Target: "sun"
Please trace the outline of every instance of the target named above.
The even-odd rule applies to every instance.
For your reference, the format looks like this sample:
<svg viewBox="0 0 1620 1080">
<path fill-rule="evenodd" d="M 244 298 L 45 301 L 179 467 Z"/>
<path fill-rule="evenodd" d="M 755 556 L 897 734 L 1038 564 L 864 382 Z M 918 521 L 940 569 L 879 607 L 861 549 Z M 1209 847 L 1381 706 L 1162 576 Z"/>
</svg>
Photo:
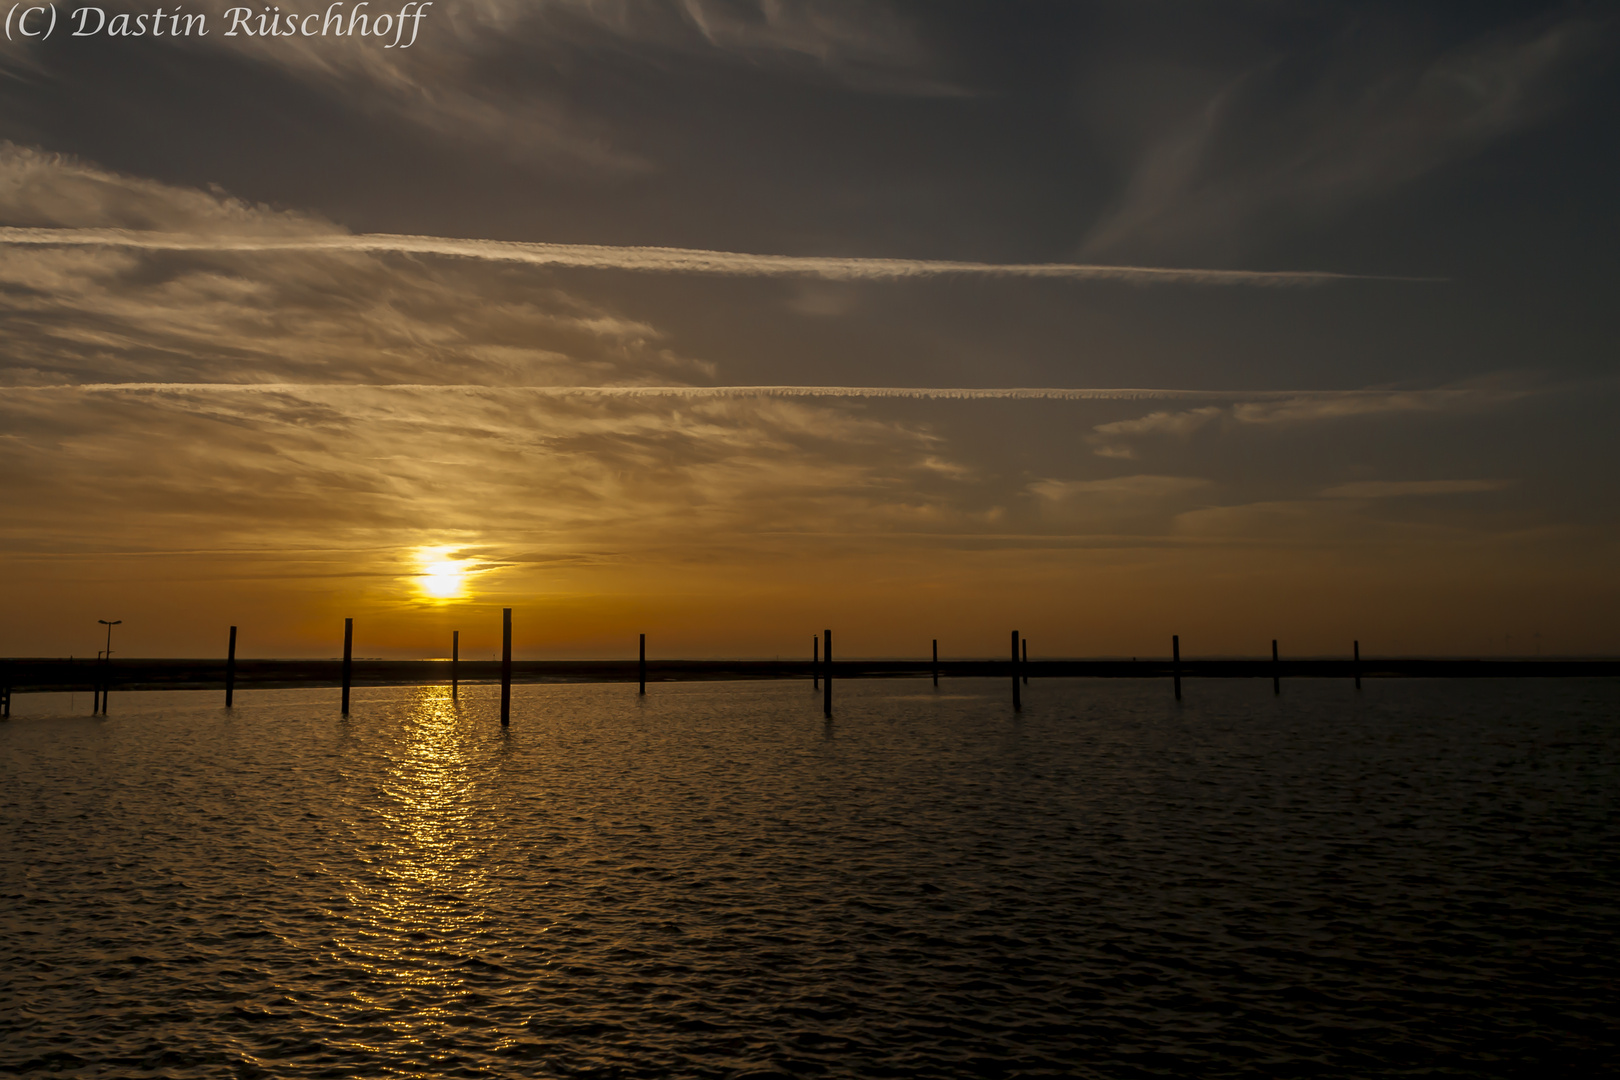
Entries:
<svg viewBox="0 0 1620 1080">
<path fill-rule="evenodd" d="M 454 549 L 440 547 L 419 549 L 416 557 L 422 569 L 417 576 L 419 589 L 425 596 L 437 600 L 451 600 L 466 596 L 468 578 L 472 568 L 468 561 L 453 558 L 450 553 Z"/>
</svg>

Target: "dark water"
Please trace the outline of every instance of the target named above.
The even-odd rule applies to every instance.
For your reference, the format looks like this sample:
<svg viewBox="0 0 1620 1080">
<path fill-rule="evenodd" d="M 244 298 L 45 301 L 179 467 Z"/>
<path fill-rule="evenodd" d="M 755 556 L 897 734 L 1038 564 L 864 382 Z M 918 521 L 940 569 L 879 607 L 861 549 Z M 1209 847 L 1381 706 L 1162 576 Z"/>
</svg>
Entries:
<svg viewBox="0 0 1620 1080">
<path fill-rule="evenodd" d="M 513 728 L 499 730 L 489 687 L 471 689 L 458 709 L 439 688 L 359 691 L 351 719 L 336 716 L 336 691 L 249 691 L 229 716 L 215 694 L 115 695 L 110 720 L 66 716 L 67 698 L 18 698 L 16 719 L 0 726 L 0 1073 L 125 1077 L 1359 1076 L 1380 1075 L 1589 1076 L 1615 1072 L 1620 990 L 1620 685 L 1613 681 L 1371 682 L 1360 698 L 1344 683 L 1297 681 L 1276 701 L 1267 682 L 1192 682 L 1179 709 L 1162 682 L 1036 682 L 1014 718 L 1001 683 L 840 683 L 838 720 L 829 726 L 804 683 L 655 685 L 645 702 L 624 686 L 518 687 Z"/>
</svg>

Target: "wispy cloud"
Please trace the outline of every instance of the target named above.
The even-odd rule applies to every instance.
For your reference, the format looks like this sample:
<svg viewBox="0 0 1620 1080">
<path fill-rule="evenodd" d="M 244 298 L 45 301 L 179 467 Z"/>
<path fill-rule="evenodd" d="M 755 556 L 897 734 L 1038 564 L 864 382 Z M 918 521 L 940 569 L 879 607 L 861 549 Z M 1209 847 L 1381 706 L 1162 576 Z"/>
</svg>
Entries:
<svg viewBox="0 0 1620 1080">
<path fill-rule="evenodd" d="M 1358 26 L 1331 25 L 1327 38 L 1229 74 L 1224 84 L 1189 103 L 1182 114 L 1141 151 L 1115 207 L 1098 221 L 1081 249 L 1087 257 L 1124 251 L 1154 257 L 1233 250 L 1254 232 L 1328 213 L 1387 192 L 1533 124 L 1562 104 L 1584 59 L 1594 54 L 1610 27 L 1585 16 L 1535 21 L 1477 38 L 1438 54 L 1390 42 L 1414 36 L 1409 28 L 1380 24 L 1378 15 L 1357 15 Z"/>
<path fill-rule="evenodd" d="M 93 247 L 156 251 L 241 253 L 302 252 L 428 255 L 549 267 L 748 277 L 804 277 L 846 281 L 870 281 L 943 276 L 1018 277 L 1209 285 L 1307 286 L 1343 280 L 1425 281 L 1434 279 L 1372 277 L 1324 271 L 1256 271 L 1198 268 L 1059 263 L 1001 264 L 966 261 L 773 255 L 662 247 L 562 244 L 382 234 L 270 235 L 189 234 L 113 229 L 10 228 L 0 228 L 0 244 L 24 246 Z"/>
<path fill-rule="evenodd" d="M 291 550 L 333 543 L 365 549 L 385 534 L 404 547 L 431 533 L 455 547 L 480 541 L 508 553 L 516 547 L 551 553 L 634 545 L 697 546 L 758 530 L 795 530 L 808 520 L 855 533 L 942 525 L 960 516 L 943 493 L 962 482 L 940 464 L 939 440 L 919 427 L 818 404 L 766 399 L 662 400 L 518 394 L 499 388 L 286 386 L 223 394 L 210 387 L 116 394 L 67 390 L 8 392 L 0 402 L 0 487 L 12 504 L 30 507 L 0 528 L 6 546 L 28 548 L 37 537 L 76 535 L 70 522 L 87 500 L 116 516 L 130 541 L 171 547 L 177 533 L 229 547 L 274 535 Z"/>
<path fill-rule="evenodd" d="M 1370 499 L 1467 494 L 1500 491 L 1512 486 L 1512 480 L 1471 479 L 1467 480 L 1388 481 L 1364 481 L 1347 483 L 1327 488 L 1320 493 L 1323 498 L 1350 499 Z"/>
<path fill-rule="evenodd" d="M 1393 410 L 1377 406 L 1394 397 L 1408 397 L 1414 392 L 1373 390 L 1305 391 L 1285 390 L 1263 391 L 1156 388 L 1018 388 L 803 386 L 775 385 L 713 386 L 667 385 L 535 386 L 435 383 L 414 384 L 254 382 L 131 382 L 86 383 L 10 388 L 18 392 L 159 393 L 278 393 L 290 391 L 359 389 L 393 391 L 496 394 L 558 398 L 640 398 L 717 399 L 784 398 L 1072 401 L 1190 400 L 1201 401 L 1276 401 L 1296 405 L 1295 417 L 1359 414 Z M 1111 434 L 1188 434 L 1207 420 L 1227 413 L 1217 407 L 1178 413 L 1157 412 L 1141 419 L 1099 424 L 1094 430 Z M 1423 392 L 1436 408 L 1478 397 L 1480 391 L 1449 389 Z M 1358 402 L 1363 407 L 1336 411 L 1325 407 L 1339 400 Z M 1301 401 L 1321 402 L 1323 410 L 1307 410 Z"/>
<path fill-rule="evenodd" d="M 1211 427 L 1226 425 L 1240 426 L 1297 425 L 1357 417 L 1409 413 L 1432 413 L 1497 404 L 1526 395 L 1527 390 L 1497 385 L 1478 385 L 1417 390 L 1367 389 L 1331 391 L 1278 391 L 1249 394 L 1232 393 L 1207 399 L 1232 402 L 1227 405 L 1212 405 L 1186 410 L 1158 410 L 1143 416 L 1097 424 L 1087 437 L 1098 456 L 1130 459 L 1138 455 L 1130 440 L 1159 437 L 1185 440 Z"/>
<path fill-rule="evenodd" d="M 274 71 L 330 101 L 330 107 L 372 120 L 409 126 L 438 139 L 515 159 L 536 171 L 612 176 L 647 175 L 661 166 L 644 153 L 645 133 L 592 109 L 559 73 L 626 60 L 640 68 L 736 69 L 833 84 L 873 95 L 959 96 L 966 92 L 948 77 L 909 21 L 893 4 L 866 0 L 435 0 L 410 48 L 359 47 L 351 38 L 226 36 L 218 28 L 228 3 L 204 0 L 188 10 L 205 12 L 217 28 L 206 37 L 189 38 L 186 48 L 248 60 L 256 68 Z M 34 49 L 0 38 L 0 78 L 12 70 L 37 75 L 50 64 Z M 109 12 L 151 12 L 140 0 L 100 0 Z"/>
</svg>

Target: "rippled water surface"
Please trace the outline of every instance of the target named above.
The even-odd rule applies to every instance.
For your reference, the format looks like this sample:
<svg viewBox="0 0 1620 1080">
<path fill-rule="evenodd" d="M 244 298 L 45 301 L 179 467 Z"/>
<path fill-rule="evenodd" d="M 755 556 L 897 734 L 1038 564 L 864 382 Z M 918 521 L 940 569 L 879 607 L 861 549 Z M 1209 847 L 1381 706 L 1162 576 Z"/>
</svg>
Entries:
<svg viewBox="0 0 1620 1080">
<path fill-rule="evenodd" d="M 1037 680 L 1015 717 L 1000 681 L 842 683 L 833 724 L 805 683 L 656 684 L 644 700 L 622 685 L 516 687 L 512 728 L 498 727 L 493 688 L 361 690 L 346 721 L 331 690 L 245 692 L 228 714 L 215 693 L 115 694 L 110 719 L 72 716 L 66 696 L 20 697 L 0 737 L 0 1073 L 125 1077 L 488 1077 L 1598 1075 L 1616 1070 L 1620 905 L 1620 685 L 1612 681 L 1371 682 L 1360 696 L 1340 682 L 1297 680 L 1276 700 L 1267 681 L 1191 682 L 1179 708 L 1163 682 Z"/>
</svg>

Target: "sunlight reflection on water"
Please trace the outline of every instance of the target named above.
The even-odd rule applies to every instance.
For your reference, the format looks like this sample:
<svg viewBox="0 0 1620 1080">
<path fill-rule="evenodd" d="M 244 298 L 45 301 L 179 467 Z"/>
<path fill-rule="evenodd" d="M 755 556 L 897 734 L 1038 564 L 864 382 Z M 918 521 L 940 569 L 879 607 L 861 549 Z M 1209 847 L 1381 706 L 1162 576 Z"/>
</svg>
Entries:
<svg viewBox="0 0 1620 1080">
<path fill-rule="evenodd" d="M 228 714 L 211 694 L 124 695 L 113 718 L 46 717 L 55 707 L 25 698 L 0 734 L 0 803 L 5 829 L 0 1071 L 106 1076 L 364 1076 L 1123 1075 L 1162 1070 L 1244 1076 L 1258 1058 L 1328 1075 L 1366 1074 L 1420 1060 L 1460 1072 L 1501 1072 L 1504 1062 L 1588 1073 L 1615 1048 L 1604 1005 L 1618 973 L 1605 946 L 1619 894 L 1620 693 L 1615 683 L 1375 683 L 1359 698 L 1337 682 L 1298 680 L 1277 700 L 1265 682 L 1196 683 L 1179 709 L 1160 683 L 1034 682 L 1015 716 L 998 681 L 955 681 L 937 694 L 922 683 L 843 683 L 834 723 L 804 684 L 660 684 L 643 700 L 622 686 L 520 686 L 510 731 L 499 728 L 493 687 L 360 689 L 350 719 L 337 717 L 334 691 L 248 691 Z"/>
</svg>

